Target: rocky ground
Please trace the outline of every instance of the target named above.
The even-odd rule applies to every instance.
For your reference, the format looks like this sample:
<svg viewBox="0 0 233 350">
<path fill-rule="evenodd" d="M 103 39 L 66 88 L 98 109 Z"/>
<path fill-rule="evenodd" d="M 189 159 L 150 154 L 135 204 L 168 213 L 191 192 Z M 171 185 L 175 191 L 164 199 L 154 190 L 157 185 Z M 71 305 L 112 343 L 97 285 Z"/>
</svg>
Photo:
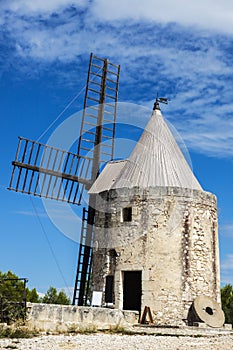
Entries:
<svg viewBox="0 0 233 350">
<path fill-rule="evenodd" d="M 37 350 L 70 350 L 74 349 L 83 350 L 103 350 L 107 349 L 116 350 L 157 350 L 222 350 L 229 350 L 233 349 L 233 335 L 216 335 L 200 337 L 177 336 L 145 335 L 125 335 L 105 334 L 100 333 L 96 334 L 86 335 L 81 334 L 75 335 L 46 335 L 28 339 L 0 339 L 0 349 Z"/>
</svg>

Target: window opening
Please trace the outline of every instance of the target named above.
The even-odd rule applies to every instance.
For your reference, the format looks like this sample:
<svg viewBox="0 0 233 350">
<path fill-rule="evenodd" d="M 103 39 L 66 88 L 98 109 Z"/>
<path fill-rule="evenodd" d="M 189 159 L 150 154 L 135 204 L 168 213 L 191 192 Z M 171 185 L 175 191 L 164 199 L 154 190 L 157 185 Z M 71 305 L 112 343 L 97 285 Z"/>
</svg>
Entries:
<svg viewBox="0 0 233 350">
<path fill-rule="evenodd" d="M 123 208 L 122 211 L 122 218 L 123 220 L 121 221 L 126 222 L 131 222 L 132 220 L 132 207 L 125 207 L 127 208 Z"/>
</svg>

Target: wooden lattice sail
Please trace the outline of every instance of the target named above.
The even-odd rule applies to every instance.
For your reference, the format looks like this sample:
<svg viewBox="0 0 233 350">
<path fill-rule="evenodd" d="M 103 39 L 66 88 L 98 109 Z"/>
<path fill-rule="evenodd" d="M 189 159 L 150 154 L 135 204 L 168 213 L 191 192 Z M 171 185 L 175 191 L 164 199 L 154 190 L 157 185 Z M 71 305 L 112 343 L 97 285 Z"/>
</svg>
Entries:
<svg viewBox="0 0 233 350">
<path fill-rule="evenodd" d="M 82 196 L 85 189 L 89 189 L 94 182 L 98 174 L 99 169 L 101 165 L 113 159 L 114 149 L 114 142 L 116 123 L 116 119 L 120 66 L 110 63 L 107 58 L 103 59 L 91 54 L 88 73 L 82 118 L 77 154 L 73 153 L 45 144 L 20 137 L 15 159 L 12 163 L 13 169 L 9 189 L 14 191 L 51 199 L 80 205 L 82 202 Z M 93 228 L 95 212 L 93 208 L 92 199 L 90 195 L 88 208 L 83 208 L 83 220 L 77 270 L 74 291 L 73 304 L 78 303 L 80 305 L 86 304 L 89 287 L 92 259 L 92 250 L 91 245 L 93 233 Z"/>
</svg>

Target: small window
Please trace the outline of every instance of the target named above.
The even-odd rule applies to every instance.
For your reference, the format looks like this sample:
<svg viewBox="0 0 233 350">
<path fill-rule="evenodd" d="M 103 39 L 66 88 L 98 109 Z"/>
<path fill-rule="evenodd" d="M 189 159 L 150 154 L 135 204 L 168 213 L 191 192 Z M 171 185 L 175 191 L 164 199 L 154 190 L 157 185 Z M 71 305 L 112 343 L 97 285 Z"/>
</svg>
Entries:
<svg viewBox="0 0 233 350">
<path fill-rule="evenodd" d="M 105 302 L 108 303 L 113 303 L 114 284 L 114 276 L 112 275 L 108 275 L 106 276 L 105 293 Z"/>
<path fill-rule="evenodd" d="M 111 222 L 112 217 L 111 213 L 105 213 L 105 221 L 104 225 L 105 227 L 109 227 L 109 226 Z"/>
<path fill-rule="evenodd" d="M 123 208 L 122 211 L 122 221 L 125 222 L 131 222 L 132 220 L 132 207 L 125 207 L 127 208 Z"/>
</svg>

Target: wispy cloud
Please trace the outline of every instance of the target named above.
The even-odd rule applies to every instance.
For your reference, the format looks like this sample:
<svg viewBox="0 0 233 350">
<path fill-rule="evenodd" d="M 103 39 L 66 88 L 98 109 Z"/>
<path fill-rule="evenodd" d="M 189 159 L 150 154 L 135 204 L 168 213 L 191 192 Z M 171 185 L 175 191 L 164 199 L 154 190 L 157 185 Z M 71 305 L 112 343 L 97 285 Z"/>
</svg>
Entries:
<svg viewBox="0 0 233 350">
<path fill-rule="evenodd" d="M 103 0 L 93 0 L 92 10 L 94 14 L 100 18 L 104 18 L 110 21 L 123 19 L 146 20 L 164 23 L 168 23 L 175 22 L 184 25 L 191 25 L 231 33 L 233 32 L 232 13 L 233 15 L 233 3 L 229 0 L 225 0 L 222 2 L 215 0 L 200 0 L 192 1 L 178 0 L 164 0 L 163 2 L 156 0 L 157 1 L 146 0 L 142 1 L 138 0 L 131 0 L 127 1 L 123 0 L 113 0 L 109 1 Z"/>
<path fill-rule="evenodd" d="M 221 280 L 223 284 L 229 284 L 227 283 L 233 284 L 233 254 L 228 254 L 224 260 L 222 261 L 221 266 Z"/>
<path fill-rule="evenodd" d="M 149 0 L 139 1 L 141 0 L 113 0 L 109 1 L 105 0 L 36 0 L 32 1 L 28 0 L 8 0 L 2 2 L 2 7 L 9 16 L 9 11 L 14 14 L 30 17 L 38 15 L 48 16 L 60 14 L 68 9 L 71 10 L 88 8 L 89 16 L 92 20 L 116 22 L 128 20 L 139 21 L 147 21 L 165 24 L 170 23 L 177 23 L 186 26 L 193 26 L 202 28 L 215 30 L 219 32 L 232 33 L 233 31 L 232 17 L 233 11 L 233 3 L 229 0 L 225 0 L 221 2 L 214 0 L 205 0 L 204 2 L 200 0 L 192 1 L 188 3 L 184 0 L 164 0 L 162 3 L 158 0 L 153 1 Z"/>
<path fill-rule="evenodd" d="M 43 212 L 40 212 L 36 213 L 33 211 L 22 210 L 18 210 L 14 212 L 14 214 L 21 215 L 30 216 L 32 216 L 37 217 L 35 216 L 43 217 L 47 217 L 47 214 Z"/>
<path fill-rule="evenodd" d="M 229 270 L 229 269 L 233 271 L 233 254 L 228 254 L 226 259 L 222 262 L 221 267 L 224 270 Z"/>
<path fill-rule="evenodd" d="M 233 224 L 225 224 L 227 225 L 223 225 L 219 227 L 220 234 L 225 237 L 233 237 Z"/>
<path fill-rule="evenodd" d="M 212 156 L 233 157 L 233 117 L 233 101 L 232 97 L 233 85 L 232 52 L 233 16 L 233 3 L 226 0 L 220 3 L 216 0 L 189 2 L 189 6 L 184 0 L 164 0 L 163 2 L 146 0 L 142 2 L 138 0 L 125 1 L 121 0 L 85 0 L 53 0 L 49 1 L 11 0 L 3 3 L 0 12 L 2 31 L 0 39 L 3 46 L 0 56 L 3 71 L 16 67 L 18 77 L 21 71 L 34 74 L 41 69 L 45 69 L 49 72 L 56 70 L 56 63 L 59 62 L 59 69 L 56 73 L 67 85 L 76 82 L 76 75 L 72 74 L 71 64 L 81 68 L 84 60 L 87 65 L 89 52 L 93 51 L 102 56 L 108 56 L 113 61 L 121 64 L 121 82 L 119 99 L 127 101 L 136 102 L 152 107 L 157 91 L 172 99 L 170 105 L 164 109 L 164 113 L 180 132 L 189 148 Z"/>
<path fill-rule="evenodd" d="M 48 1 L 44 0 L 33 0 L 35 1 L 27 0 L 6 0 L 3 4 L 3 8 L 19 14 L 21 15 L 25 15 L 29 16 L 42 14 L 45 15 L 50 15 L 64 10 L 67 8 L 83 8 L 90 2 L 87 0 L 52 0 Z"/>
<path fill-rule="evenodd" d="M 187 34 L 181 37 L 174 24 L 182 25 L 191 23 L 195 12 L 200 14 L 197 18 L 201 19 L 200 12 L 209 6 L 206 1 L 204 6 L 197 1 L 186 6 L 183 0 L 176 0 L 176 7 L 171 0 L 161 4 L 161 2 L 146 0 L 146 3 L 135 0 L 132 5 L 130 1 L 102 0 L 84 1 L 55 0 L 49 1 L 11 0 L 4 3 L 0 10 L 2 22 L 5 28 L 4 32 L 13 38 L 18 53 L 44 59 L 50 60 L 58 57 L 62 60 L 72 59 L 76 56 L 90 51 L 91 46 L 103 52 L 110 52 L 109 49 L 113 50 L 113 55 L 119 54 L 129 58 L 133 55 L 144 57 L 153 54 L 157 56 L 162 54 L 168 59 L 163 62 L 176 66 L 176 61 L 172 59 L 174 53 L 172 47 L 176 49 L 182 62 L 187 56 L 190 49 L 196 57 L 199 53 L 200 44 L 206 45 L 206 33 L 199 33 L 199 42 L 195 40 L 193 28 L 187 29 Z M 221 16 L 224 8 L 221 3 L 220 10 L 213 4 L 205 13 L 207 19 L 215 8 L 214 14 Z M 198 69 L 206 70 L 206 66 L 198 65 Z M 180 13 L 186 19 L 184 23 L 180 19 Z M 179 69 L 187 72 L 184 67 L 180 64 Z M 189 63 L 195 66 L 195 61 L 191 59 Z M 148 51 L 138 50 L 146 47 Z M 233 5 L 229 4 L 229 13 Z M 190 6 L 196 8 L 191 11 Z M 166 12 L 166 18 L 162 14 Z M 207 50 L 203 50 L 203 56 Z M 131 46 L 127 45 L 130 40 Z M 182 45 L 183 50 L 179 51 Z"/>
<path fill-rule="evenodd" d="M 78 216 L 72 215 L 67 215 L 67 213 L 64 213 L 64 208 L 58 208 L 54 204 L 54 208 L 50 209 L 49 213 L 42 211 L 38 208 L 36 208 L 36 211 L 32 210 L 33 211 L 27 210 L 18 210 L 14 212 L 15 214 L 19 215 L 32 216 L 42 218 L 53 219 L 57 219 L 62 220 L 66 222 L 73 222 L 77 223 L 78 221 L 80 222 L 81 218 L 80 220 L 81 214 L 75 214 Z M 59 202 L 58 206 L 59 207 L 59 203 L 60 204 Z"/>
</svg>

